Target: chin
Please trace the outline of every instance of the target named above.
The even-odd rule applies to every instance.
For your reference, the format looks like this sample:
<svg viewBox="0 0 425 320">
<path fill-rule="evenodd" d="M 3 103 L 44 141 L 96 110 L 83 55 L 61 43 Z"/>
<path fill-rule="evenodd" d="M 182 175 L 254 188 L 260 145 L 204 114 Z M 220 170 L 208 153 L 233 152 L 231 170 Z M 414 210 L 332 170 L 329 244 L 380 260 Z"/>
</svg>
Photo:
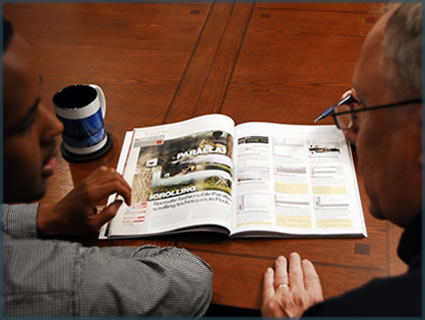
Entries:
<svg viewBox="0 0 425 320">
<path fill-rule="evenodd" d="M 40 200 L 45 196 L 47 188 L 46 180 L 43 180 L 42 186 L 38 187 L 40 188 L 33 189 L 33 191 L 31 194 L 29 193 L 31 196 L 29 197 L 33 200 L 30 201 L 36 201 Z"/>
<path fill-rule="evenodd" d="M 386 220 L 386 219 L 382 213 L 380 212 L 372 211 L 372 209 L 369 209 L 371 213 L 371 215 L 377 219 L 382 220 Z"/>
<path fill-rule="evenodd" d="M 33 199 L 27 199 L 32 202 L 41 200 L 45 195 L 46 194 L 46 190 L 43 190 L 38 193 L 33 195 L 32 198 Z"/>
<path fill-rule="evenodd" d="M 384 220 L 386 219 L 384 213 L 383 215 L 381 208 L 380 210 L 379 205 L 374 204 L 370 201 L 369 200 L 369 205 L 368 207 L 370 212 L 372 216 L 380 220 Z"/>
<path fill-rule="evenodd" d="M 17 202 L 29 203 L 37 201 L 43 198 L 46 192 L 46 189 L 44 185 L 40 188 L 29 188 L 31 189 L 23 188 L 19 188 L 16 190 L 5 190 L 4 195 L 4 202 L 7 203 L 19 203 Z"/>
<path fill-rule="evenodd" d="M 21 196 L 21 200 L 18 200 L 18 201 L 26 203 L 30 203 L 35 202 L 40 200 L 44 197 L 45 193 L 45 191 L 41 192 L 40 192 L 32 194 L 27 194 L 23 199 Z"/>
</svg>

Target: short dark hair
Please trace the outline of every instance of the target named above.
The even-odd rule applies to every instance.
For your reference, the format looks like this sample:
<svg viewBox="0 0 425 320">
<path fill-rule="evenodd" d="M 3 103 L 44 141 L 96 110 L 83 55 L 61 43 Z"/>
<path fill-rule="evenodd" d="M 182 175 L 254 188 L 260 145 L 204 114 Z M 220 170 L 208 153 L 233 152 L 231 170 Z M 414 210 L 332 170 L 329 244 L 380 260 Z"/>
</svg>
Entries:
<svg viewBox="0 0 425 320">
<path fill-rule="evenodd" d="M 13 34 L 14 33 L 12 24 L 7 20 L 5 19 L 3 19 L 3 53 L 6 51 L 11 41 Z"/>
</svg>

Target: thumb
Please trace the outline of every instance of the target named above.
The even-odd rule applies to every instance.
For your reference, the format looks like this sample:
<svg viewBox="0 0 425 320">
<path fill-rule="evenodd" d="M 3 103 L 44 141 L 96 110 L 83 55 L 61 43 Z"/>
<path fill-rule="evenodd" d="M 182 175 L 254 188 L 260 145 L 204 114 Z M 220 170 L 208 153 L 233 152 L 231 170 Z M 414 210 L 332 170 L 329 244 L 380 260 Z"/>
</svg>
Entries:
<svg viewBox="0 0 425 320">
<path fill-rule="evenodd" d="M 123 202 L 122 200 L 117 200 L 108 206 L 97 215 L 96 216 L 97 221 L 96 222 L 99 228 L 104 224 L 113 218 L 116 214 Z"/>
</svg>

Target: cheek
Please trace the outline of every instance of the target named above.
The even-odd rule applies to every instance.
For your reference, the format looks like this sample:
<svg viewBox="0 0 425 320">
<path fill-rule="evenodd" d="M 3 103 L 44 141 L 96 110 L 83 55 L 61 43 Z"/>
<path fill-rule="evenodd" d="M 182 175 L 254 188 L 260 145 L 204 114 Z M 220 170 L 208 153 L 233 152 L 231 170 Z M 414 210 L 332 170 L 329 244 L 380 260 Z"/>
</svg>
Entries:
<svg viewBox="0 0 425 320">
<path fill-rule="evenodd" d="M 369 122 L 365 121 L 360 128 L 356 140 L 356 147 L 358 159 L 358 168 L 368 195 L 370 198 L 375 197 L 375 194 L 383 187 L 385 187 L 385 171 L 386 161 L 388 157 L 388 149 L 384 145 L 385 143 L 382 138 L 382 133 L 380 136 L 379 132 L 375 132 L 376 126 L 369 126 Z"/>
<path fill-rule="evenodd" d="M 4 169 L 5 185 L 10 184 L 22 184 L 26 185 L 32 183 L 37 184 L 41 178 L 41 173 L 42 159 L 39 141 L 32 135 L 27 135 L 24 137 L 17 137 L 5 140 L 4 149 Z"/>
<path fill-rule="evenodd" d="M 373 132 L 373 128 L 368 127 L 369 122 L 364 121 L 366 122 L 362 123 L 356 137 L 356 148 L 358 159 L 359 169 L 361 176 L 362 174 L 363 179 L 367 179 L 369 176 L 368 171 L 374 172 L 375 163 L 378 161 L 377 155 L 378 141 L 376 141 L 375 136 Z"/>
</svg>

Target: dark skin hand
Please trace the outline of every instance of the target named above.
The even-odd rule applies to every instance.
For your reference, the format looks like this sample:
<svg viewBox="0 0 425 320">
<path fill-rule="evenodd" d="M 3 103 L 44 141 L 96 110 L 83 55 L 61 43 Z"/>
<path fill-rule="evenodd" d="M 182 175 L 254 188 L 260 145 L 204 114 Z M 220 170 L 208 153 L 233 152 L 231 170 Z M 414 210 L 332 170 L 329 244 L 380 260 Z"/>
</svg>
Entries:
<svg viewBox="0 0 425 320">
<path fill-rule="evenodd" d="M 85 179 L 58 203 L 53 205 L 43 204 L 39 206 L 37 222 L 39 234 L 43 237 L 50 237 L 60 235 L 83 235 L 92 234 L 98 232 L 101 226 L 113 218 L 116 214 L 123 201 L 121 200 L 116 200 L 98 213 L 97 206 L 103 202 L 112 194 L 116 193 L 124 198 L 125 202 L 129 205 L 131 204 L 131 188 L 121 175 L 112 168 L 102 166 L 95 171 Z"/>
</svg>

